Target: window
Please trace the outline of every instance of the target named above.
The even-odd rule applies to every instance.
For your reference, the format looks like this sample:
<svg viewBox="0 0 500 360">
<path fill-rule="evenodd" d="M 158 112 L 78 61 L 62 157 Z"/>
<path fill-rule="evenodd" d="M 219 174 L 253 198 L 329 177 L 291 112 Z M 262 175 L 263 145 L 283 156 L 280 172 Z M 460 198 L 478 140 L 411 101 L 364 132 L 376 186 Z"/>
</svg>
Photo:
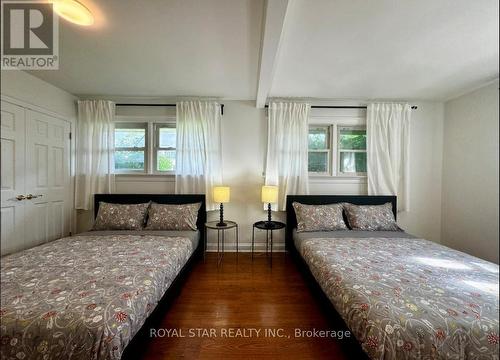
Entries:
<svg viewBox="0 0 500 360">
<path fill-rule="evenodd" d="M 147 130 L 147 123 L 138 124 L 134 123 L 135 124 L 120 123 L 122 124 L 116 124 L 115 129 L 115 169 L 119 172 L 145 172 L 146 168 Z"/>
<path fill-rule="evenodd" d="M 176 130 L 174 124 L 155 124 L 155 146 L 154 150 L 155 158 L 155 171 L 162 172 L 171 172 L 175 170 L 176 150 Z"/>
<path fill-rule="evenodd" d="M 308 170 L 311 175 L 350 176 L 366 176 L 367 166 L 366 135 L 366 130 L 364 126 L 345 126 L 334 124 L 332 125 L 312 125 L 309 127 L 308 140 Z"/>
<path fill-rule="evenodd" d="M 361 128 L 349 127 L 339 127 L 338 133 L 339 163 L 338 173 L 342 175 L 361 175 L 366 174 L 367 170 L 366 134 L 366 130 Z"/>
<path fill-rule="evenodd" d="M 310 127 L 308 137 L 308 171 L 312 173 L 321 174 L 325 174 L 329 172 L 330 154 L 330 129 L 327 125 L 322 127 Z"/>
<path fill-rule="evenodd" d="M 147 122 L 141 123 L 123 122 L 115 123 L 115 172 L 120 173 L 168 174 L 175 172 L 176 144 L 176 129 L 174 123 L 159 123 Z"/>
</svg>

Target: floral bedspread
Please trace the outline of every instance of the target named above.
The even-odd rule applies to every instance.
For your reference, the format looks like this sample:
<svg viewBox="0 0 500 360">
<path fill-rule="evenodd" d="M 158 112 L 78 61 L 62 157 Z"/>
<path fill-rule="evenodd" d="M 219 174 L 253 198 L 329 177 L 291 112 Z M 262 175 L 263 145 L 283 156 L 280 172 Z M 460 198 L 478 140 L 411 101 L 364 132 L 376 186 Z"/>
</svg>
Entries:
<svg viewBox="0 0 500 360">
<path fill-rule="evenodd" d="M 125 347 L 140 328 L 194 250 L 190 240 L 182 237 L 166 237 L 147 235 L 111 235 L 107 236 L 75 236 L 59 240 L 18 253 L 1 258 L 1 306 L 0 311 L 1 359 L 119 359 Z"/>
<path fill-rule="evenodd" d="M 322 288 L 371 359 L 499 359 L 499 269 L 497 265 L 422 239 L 382 238 L 314 238 L 303 240 L 299 246 L 299 251 Z"/>
</svg>

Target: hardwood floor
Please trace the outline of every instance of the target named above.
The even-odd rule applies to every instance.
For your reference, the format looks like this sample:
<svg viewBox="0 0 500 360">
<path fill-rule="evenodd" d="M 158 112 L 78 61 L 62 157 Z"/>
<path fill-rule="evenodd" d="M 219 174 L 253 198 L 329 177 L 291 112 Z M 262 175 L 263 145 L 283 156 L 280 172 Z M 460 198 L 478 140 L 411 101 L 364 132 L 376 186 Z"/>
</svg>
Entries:
<svg viewBox="0 0 500 360">
<path fill-rule="evenodd" d="M 359 358 L 364 356 L 354 339 L 345 339 L 295 337 L 295 329 L 308 330 L 346 330 L 342 324 L 335 324 L 326 316 L 290 256 L 283 253 L 274 253 L 271 267 L 264 254 L 256 255 L 253 262 L 249 253 L 240 253 L 237 259 L 235 253 L 226 253 L 221 266 L 217 266 L 216 254 L 208 253 L 205 261 L 201 260 L 196 264 L 183 285 L 179 295 L 173 302 L 163 317 L 158 327 L 164 329 L 155 331 L 158 337 L 149 339 L 141 345 L 141 355 L 136 354 L 137 358 L 148 359 L 305 359 L 340 359 Z M 268 329 L 274 329 L 275 333 L 284 337 L 271 337 Z M 249 337 L 230 337 L 230 330 L 234 334 Z M 189 337 L 194 333 L 196 337 Z M 170 330 L 169 336 L 165 333 Z"/>
</svg>

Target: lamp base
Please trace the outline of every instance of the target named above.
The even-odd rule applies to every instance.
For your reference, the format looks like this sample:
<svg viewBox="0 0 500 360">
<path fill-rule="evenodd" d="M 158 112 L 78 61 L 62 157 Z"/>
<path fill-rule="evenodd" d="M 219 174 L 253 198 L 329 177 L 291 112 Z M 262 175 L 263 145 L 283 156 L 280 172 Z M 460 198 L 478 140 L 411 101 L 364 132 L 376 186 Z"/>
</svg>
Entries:
<svg viewBox="0 0 500 360">
<path fill-rule="evenodd" d="M 218 224 L 217 222 L 217 226 L 220 227 L 224 227 L 228 225 L 224 222 L 223 213 L 223 203 L 220 203 L 220 220 Z"/>
</svg>

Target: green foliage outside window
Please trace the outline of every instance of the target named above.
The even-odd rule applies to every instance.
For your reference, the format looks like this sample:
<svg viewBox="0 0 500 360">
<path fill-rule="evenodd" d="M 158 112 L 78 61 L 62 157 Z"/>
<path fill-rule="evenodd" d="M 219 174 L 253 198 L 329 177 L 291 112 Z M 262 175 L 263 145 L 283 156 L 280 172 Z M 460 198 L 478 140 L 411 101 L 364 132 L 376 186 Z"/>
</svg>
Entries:
<svg viewBox="0 0 500 360">
<path fill-rule="evenodd" d="M 366 130 L 359 130 L 341 129 L 340 134 L 340 150 L 366 150 Z"/>
<path fill-rule="evenodd" d="M 157 154 L 157 171 L 174 171 L 175 167 L 175 158 L 176 154 L 175 150 L 159 150 Z"/>
<path fill-rule="evenodd" d="M 362 129 L 340 129 L 339 146 L 341 151 L 340 156 L 340 172 L 345 173 L 366 173 L 367 169 L 366 140 L 366 130 Z M 350 150 L 361 150 L 361 152 L 348 151 Z"/>
</svg>

